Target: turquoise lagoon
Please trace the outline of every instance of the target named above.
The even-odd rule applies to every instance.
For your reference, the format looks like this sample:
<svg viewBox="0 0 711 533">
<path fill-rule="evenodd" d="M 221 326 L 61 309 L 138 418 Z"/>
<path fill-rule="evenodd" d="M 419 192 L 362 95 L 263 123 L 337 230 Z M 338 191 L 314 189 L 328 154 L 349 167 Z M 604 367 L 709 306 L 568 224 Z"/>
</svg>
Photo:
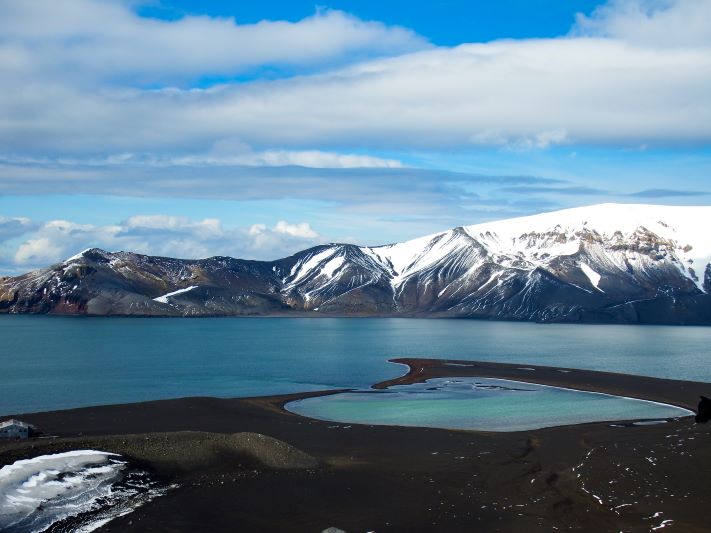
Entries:
<svg viewBox="0 0 711 533">
<path fill-rule="evenodd" d="M 688 410 L 654 402 L 507 380 L 484 378 L 466 378 L 452 379 L 436 378 L 420 384 L 395 386 L 383 391 L 357 391 L 310 398 L 288 403 L 285 409 L 300 415 L 333 422 L 384 425 L 411 426 L 490 431 L 515 431 L 599 421 L 606 421 L 673 418 L 693 414 Z"/>
<path fill-rule="evenodd" d="M 344 318 L 215 318 L 187 319 L 139 318 L 103 318 L 0 315 L 0 415 L 85 406 L 191 396 L 239 397 L 343 388 L 366 389 L 376 382 L 401 375 L 406 367 L 388 363 L 388 359 L 400 357 L 449 358 L 569 367 L 711 382 L 711 327 L 695 327 L 566 325 L 436 319 Z"/>
</svg>

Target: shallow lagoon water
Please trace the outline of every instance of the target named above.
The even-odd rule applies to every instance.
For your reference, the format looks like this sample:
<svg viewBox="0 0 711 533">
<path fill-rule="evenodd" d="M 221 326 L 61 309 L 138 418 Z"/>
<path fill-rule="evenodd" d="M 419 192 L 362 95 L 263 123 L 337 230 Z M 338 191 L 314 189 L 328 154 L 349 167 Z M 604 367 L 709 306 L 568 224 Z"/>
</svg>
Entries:
<svg viewBox="0 0 711 533">
<path fill-rule="evenodd" d="M 317 419 L 345 423 L 426 427 L 491 431 L 518 431 L 589 422 L 680 417 L 694 414 L 687 410 L 661 403 L 500 379 L 466 377 L 455 379 L 435 378 L 419 384 L 394 386 L 384 391 L 357 391 L 310 398 L 288 403 L 286 409 L 297 414 Z"/>
<path fill-rule="evenodd" d="M 711 327 L 565 325 L 437 319 L 343 318 L 204 318 L 200 319 L 104 318 L 0 315 L 0 415 L 6 414 L 199 395 L 238 397 L 343 388 L 368 388 L 371 384 L 403 374 L 405 367 L 386 363 L 388 359 L 400 357 L 447 358 L 558 366 L 711 382 Z"/>
</svg>

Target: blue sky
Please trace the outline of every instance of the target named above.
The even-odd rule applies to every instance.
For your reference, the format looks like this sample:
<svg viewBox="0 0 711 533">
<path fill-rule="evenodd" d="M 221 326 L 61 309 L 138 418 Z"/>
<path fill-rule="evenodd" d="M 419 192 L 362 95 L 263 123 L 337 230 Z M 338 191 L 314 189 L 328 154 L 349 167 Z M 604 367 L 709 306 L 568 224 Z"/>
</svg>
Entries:
<svg viewBox="0 0 711 533">
<path fill-rule="evenodd" d="M 274 2 L 91 0 L 0 0 L 0 275 L 15 274 L 52 263 L 90 246 L 183 257 L 219 255 L 265 259 L 280 257 L 318 243 L 340 241 L 375 244 L 398 241 L 456 226 L 582 205 L 607 202 L 695 205 L 711 203 L 711 0 L 520 0 L 404 2 L 339 1 L 318 3 L 297 0 Z"/>
<path fill-rule="evenodd" d="M 602 2 L 591 0 L 436 0 L 418 2 L 406 0 L 370 1 L 366 0 L 323 2 L 295 0 L 248 2 L 222 1 L 180 0 L 143 5 L 138 11 L 144 15 L 172 20 L 188 15 L 208 15 L 218 17 L 233 17 L 240 23 L 254 23 L 264 20 L 286 20 L 295 22 L 313 14 L 316 9 L 327 8 L 351 13 L 365 20 L 377 20 L 389 25 L 403 26 L 411 29 L 434 44 L 442 46 L 453 46 L 468 42 L 482 42 L 500 39 L 512 39 L 554 37 L 567 34 L 577 13 L 589 14 Z"/>
</svg>

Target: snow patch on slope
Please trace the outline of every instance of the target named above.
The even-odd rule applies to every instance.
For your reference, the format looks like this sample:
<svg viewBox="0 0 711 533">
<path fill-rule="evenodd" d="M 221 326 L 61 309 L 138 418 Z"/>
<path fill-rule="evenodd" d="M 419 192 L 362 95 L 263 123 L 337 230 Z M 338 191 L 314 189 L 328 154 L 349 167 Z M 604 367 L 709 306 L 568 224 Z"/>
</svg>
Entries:
<svg viewBox="0 0 711 533">
<path fill-rule="evenodd" d="M 154 301 L 162 303 L 168 303 L 169 298 L 176 295 L 190 291 L 198 287 L 199 286 L 192 286 L 185 288 L 174 291 L 153 299 Z"/>
<path fill-rule="evenodd" d="M 601 275 L 594 271 L 590 266 L 585 263 L 580 264 L 581 269 L 586 276 L 594 287 L 604 293 L 599 287 L 599 283 L 601 278 Z"/>
<path fill-rule="evenodd" d="M 395 288 L 401 285 L 411 276 L 441 262 L 454 253 L 458 251 L 471 246 L 471 241 L 456 230 L 450 230 L 445 232 L 431 235 L 405 242 L 377 247 L 361 248 L 363 252 L 373 258 L 391 274 L 391 285 Z"/>
<path fill-rule="evenodd" d="M 320 274 L 328 278 L 332 278 L 334 274 L 345 262 L 345 257 L 335 257 L 322 266 Z"/>
<path fill-rule="evenodd" d="M 74 255 L 65 260 L 64 263 L 69 263 L 83 258 L 84 254 L 92 249 L 93 248 L 87 248 L 77 254 Z"/>
<path fill-rule="evenodd" d="M 322 261 L 326 260 L 334 254 L 334 250 L 332 248 L 328 248 L 311 256 L 303 262 L 299 262 L 294 265 L 289 275 L 294 277 L 289 281 L 289 287 L 292 287 L 308 276 L 314 269 L 320 265 Z"/>
</svg>

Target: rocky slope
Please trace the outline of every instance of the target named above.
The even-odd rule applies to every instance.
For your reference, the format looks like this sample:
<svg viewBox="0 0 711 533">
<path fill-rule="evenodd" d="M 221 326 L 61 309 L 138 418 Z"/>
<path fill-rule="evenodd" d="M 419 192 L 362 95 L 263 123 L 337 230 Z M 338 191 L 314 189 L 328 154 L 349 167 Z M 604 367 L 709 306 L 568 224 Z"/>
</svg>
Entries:
<svg viewBox="0 0 711 533">
<path fill-rule="evenodd" d="M 51 267 L 12 278 L 0 278 L 0 313 L 178 316 L 301 314 L 328 315 L 435 316 L 542 321 L 636 323 L 711 324 L 711 241 L 705 229 L 711 227 L 711 207 L 683 207 L 605 204 L 458 228 L 398 244 L 373 247 L 338 244 L 318 246 L 277 261 L 250 261 L 224 257 L 184 260 L 91 249 Z"/>
</svg>

